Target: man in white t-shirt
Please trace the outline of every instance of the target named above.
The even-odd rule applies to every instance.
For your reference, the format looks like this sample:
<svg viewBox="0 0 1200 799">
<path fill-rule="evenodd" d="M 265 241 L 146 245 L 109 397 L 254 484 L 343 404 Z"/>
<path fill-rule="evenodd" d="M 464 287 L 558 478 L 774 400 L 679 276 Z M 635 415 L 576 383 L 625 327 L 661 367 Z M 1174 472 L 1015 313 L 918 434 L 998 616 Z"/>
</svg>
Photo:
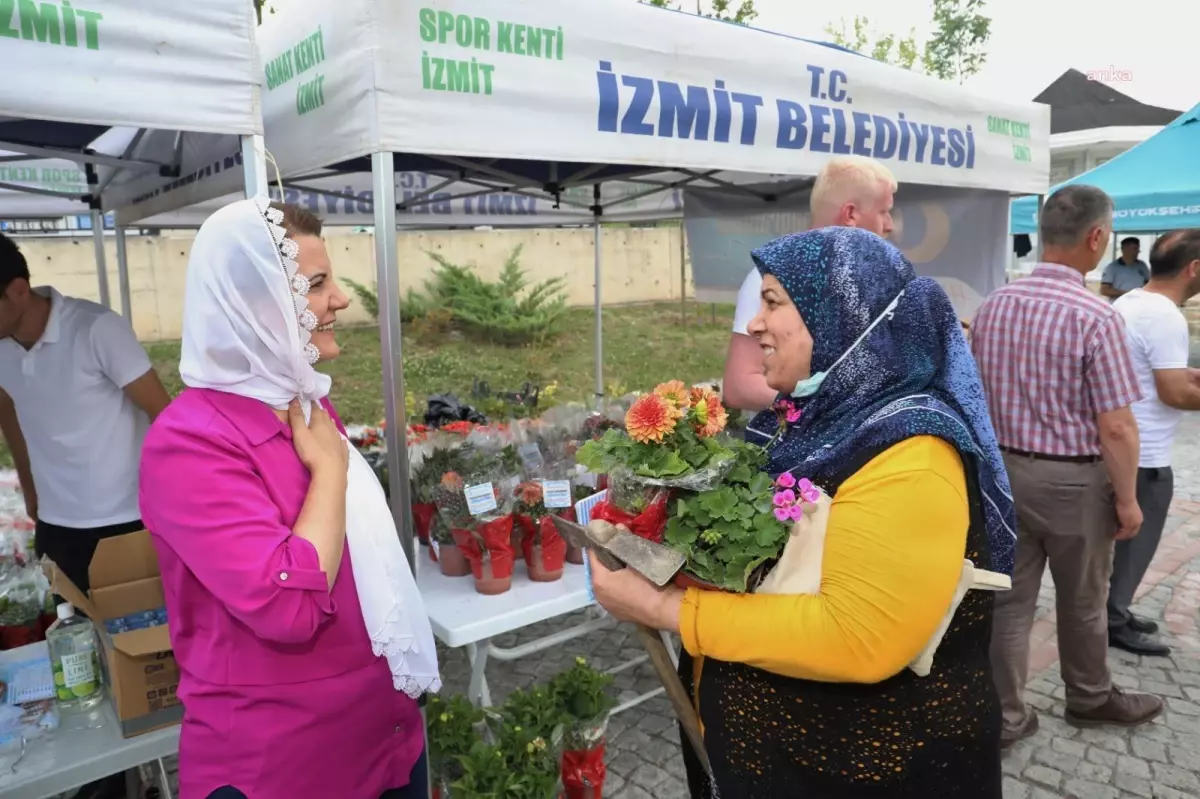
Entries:
<svg viewBox="0 0 1200 799">
<path fill-rule="evenodd" d="M 880 162 L 860 156 L 842 156 L 830 160 L 822 170 L 813 187 L 810 202 L 812 230 L 832 226 L 858 227 L 870 230 L 885 238 L 894 230 L 891 214 L 898 185 L 890 170 Z M 750 321 L 758 314 L 761 304 L 761 275 L 752 267 L 739 291 L 722 389 L 725 404 L 738 410 L 762 411 L 774 402 L 778 392 L 767 386 L 763 371 L 763 355 L 759 343 L 746 332 Z"/>
<path fill-rule="evenodd" d="M 49 557 L 84 591 L 89 590 L 88 568 L 100 538 L 140 530 L 137 478 L 142 443 L 148 424 L 170 401 L 128 321 L 110 310 L 92 302 L 63 296 L 52 288 L 31 288 L 27 261 L 13 241 L 0 234 L 0 428 L 12 454 L 28 512 L 36 524 L 36 551 Z"/>
<path fill-rule="evenodd" d="M 1131 356 L 1144 398 L 1133 406 L 1141 443 L 1137 481 L 1137 499 L 1145 520 L 1136 538 L 1116 543 L 1108 603 L 1109 645 L 1138 655 L 1167 656 L 1171 649 L 1151 636 L 1158 630 L 1156 623 L 1132 614 L 1130 607 L 1137 589 L 1155 555 L 1173 496 L 1171 454 L 1178 426 L 1185 412 L 1200 410 L 1200 380 L 1196 369 L 1189 369 L 1189 326 L 1179 306 L 1200 292 L 1200 230 L 1184 230 L 1165 235 L 1156 242 L 1151 253 L 1151 278 L 1144 288 L 1133 289 L 1116 300 L 1114 307 L 1124 319 Z"/>
</svg>

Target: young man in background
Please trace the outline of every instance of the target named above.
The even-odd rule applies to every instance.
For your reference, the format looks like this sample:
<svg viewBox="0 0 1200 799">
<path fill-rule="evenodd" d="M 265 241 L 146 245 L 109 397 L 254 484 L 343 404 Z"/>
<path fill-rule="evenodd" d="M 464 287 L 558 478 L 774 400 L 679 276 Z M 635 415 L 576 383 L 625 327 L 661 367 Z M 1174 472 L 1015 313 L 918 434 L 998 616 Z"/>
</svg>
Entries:
<svg viewBox="0 0 1200 799">
<path fill-rule="evenodd" d="M 1159 626 L 1129 611 L 1136 591 L 1156 553 L 1173 496 L 1172 452 L 1178 427 L 1187 411 L 1200 411 L 1200 371 L 1188 368 L 1190 339 L 1188 323 L 1180 307 L 1200 291 L 1200 230 L 1183 230 L 1162 236 L 1151 250 L 1151 277 L 1144 288 L 1133 289 L 1116 300 L 1113 307 L 1124 319 L 1131 357 L 1143 399 L 1133 405 L 1141 444 L 1137 475 L 1137 500 L 1145 518 L 1137 537 L 1116 543 L 1108 603 L 1109 645 L 1138 655 L 1168 656 L 1171 648 L 1152 637 Z"/>
<path fill-rule="evenodd" d="M 12 455 L 29 516 L 35 521 L 35 553 L 48 557 L 85 593 L 90 589 L 89 568 L 100 539 L 142 530 L 136 485 L 140 453 L 147 426 L 170 401 L 127 320 L 98 304 L 61 295 L 51 287 L 31 288 L 28 264 L 14 241 L 0 234 L 0 429 Z M 126 776 L 119 774 L 81 787 L 76 799 L 120 799 L 126 795 Z"/>
<path fill-rule="evenodd" d="M 143 437 L 149 423 L 170 401 L 127 320 L 98 304 L 61 295 L 51 287 L 31 288 L 27 262 L 14 241 L 0 234 L 0 428 L 12 454 L 28 512 L 36 524 L 37 554 L 49 556 L 80 589 L 88 591 L 88 567 L 100 538 L 141 530 L 137 491 L 137 473 Z"/>
</svg>

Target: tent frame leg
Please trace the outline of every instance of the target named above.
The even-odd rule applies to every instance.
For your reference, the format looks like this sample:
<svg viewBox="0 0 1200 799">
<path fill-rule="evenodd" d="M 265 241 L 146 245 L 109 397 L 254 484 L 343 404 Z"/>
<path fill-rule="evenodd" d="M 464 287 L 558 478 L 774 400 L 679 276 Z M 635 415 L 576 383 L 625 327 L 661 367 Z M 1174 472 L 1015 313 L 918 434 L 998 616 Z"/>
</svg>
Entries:
<svg viewBox="0 0 1200 799">
<path fill-rule="evenodd" d="M 128 259 L 126 235 L 126 229 L 118 224 L 115 229 L 115 238 L 118 275 L 118 287 L 120 299 L 121 314 L 132 323 L 131 292 L 128 264 Z"/>
<path fill-rule="evenodd" d="M 241 139 L 241 150 L 243 165 L 245 197 L 250 198 L 261 195 L 267 196 L 269 183 L 267 172 L 266 151 L 263 135 L 243 135 Z"/>
<path fill-rule="evenodd" d="M 90 213 L 98 283 L 99 303 L 107 308 L 112 307 L 107 271 L 104 235 L 104 217 L 99 209 L 93 208 Z"/>
<path fill-rule="evenodd" d="M 376 272 L 386 428 L 384 432 L 392 513 L 409 566 L 415 573 L 418 568 L 411 510 L 410 476 L 407 449 L 407 427 L 403 367 L 396 211 L 394 156 L 392 152 L 380 152 L 371 155 L 372 171 Z M 425 796 L 432 797 L 432 773 L 428 772 Z M 426 712 L 422 707 L 423 730 Z M 428 752 L 428 732 L 424 750 Z"/>
<path fill-rule="evenodd" d="M 603 362 L 603 315 L 602 292 L 602 228 L 600 220 L 602 212 L 601 199 L 601 185 L 597 183 L 593 189 L 594 204 L 592 209 L 593 213 L 594 253 L 594 347 L 595 369 L 595 394 L 598 399 L 605 395 Z"/>
</svg>

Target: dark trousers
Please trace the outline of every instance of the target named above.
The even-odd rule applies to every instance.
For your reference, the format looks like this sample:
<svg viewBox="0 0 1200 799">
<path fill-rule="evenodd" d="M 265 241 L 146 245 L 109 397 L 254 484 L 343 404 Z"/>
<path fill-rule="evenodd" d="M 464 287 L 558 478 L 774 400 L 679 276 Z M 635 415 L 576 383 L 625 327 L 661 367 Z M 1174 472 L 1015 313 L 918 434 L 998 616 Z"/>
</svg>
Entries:
<svg viewBox="0 0 1200 799">
<path fill-rule="evenodd" d="M 402 788 L 385 791 L 379 799 L 428 799 L 428 760 L 424 751 L 413 767 L 408 785 Z M 207 799 L 252 799 L 233 786 L 225 786 L 208 795 Z"/>
<path fill-rule="evenodd" d="M 86 594 L 90 587 L 88 570 L 100 540 L 143 530 L 145 525 L 139 520 L 104 527 L 83 529 L 64 527 L 37 520 L 35 530 L 35 551 L 39 558 L 44 556 L 53 561 L 67 578 Z"/>
<path fill-rule="evenodd" d="M 1169 467 L 1155 468 L 1139 468 L 1137 475 L 1137 499 L 1144 518 L 1142 527 L 1133 539 L 1116 543 L 1107 607 L 1109 629 L 1124 627 L 1130 621 L 1130 608 L 1137 590 L 1155 556 L 1166 523 L 1173 494 L 1173 470 Z"/>
</svg>

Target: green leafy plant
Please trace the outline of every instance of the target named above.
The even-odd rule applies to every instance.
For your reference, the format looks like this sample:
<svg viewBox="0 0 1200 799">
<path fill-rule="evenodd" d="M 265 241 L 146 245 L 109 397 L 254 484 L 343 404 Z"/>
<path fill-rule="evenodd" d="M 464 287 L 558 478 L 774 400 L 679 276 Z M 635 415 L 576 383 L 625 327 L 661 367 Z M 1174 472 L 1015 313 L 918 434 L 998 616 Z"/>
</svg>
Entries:
<svg viewBox="0 0 1200 799">
<path fill-rule="evenodd" d="M 657 479 L 678 478 L 730 459 L 734 455 L 727 444 L 715 438 L 699 438 L 689 427 L 676 431 L 671 439 L 663 444 L 633 441 L 623 430 L 609 429 L 598 439 L 584 443 L 577 452 L 577 462 L 594 474 L 607 474 L 624 467 L 637 476 Z"/>
<path fill-rule="evenodd" d="M 585 658 L 577 657 L 574 665 L 569 669 L 557 675 L 550 681 L 548 689 L 571 723 L 589 725 L 603 722 L 616 703 L 610 691 L 614 679 L 612 675 L 601 672 L 591 666 Z"/>
<path fill-rule="evenodd" d="M 436 502 L 436 492 L 444 474 L 451 472 L 462 474 L 472 461 L 473 448 L 464 442 L 451 447 L 437 447 L 427 454 L 419 466 L 412 470 L 411 481 L 415 501 L 431 503 Z"/>
<path fill-rule="evenodd" d="M 465 482 L 458 472 L 446 472 L 433 491 L 434 501 L 438 511 L 439 527 L 438 531 L 439 537 L 454 529 L 471 529 L 472 517 L 467 499 L 464 494 Z M 438 537 L 439 543 L 451 543 L 453 539 L 448 540 Z"/>
<path fill-rule="evenodd" d="M 424 295 L 410 288 L 401 300 L 400 305 L 401 322 L 406 323 L 414 322 L 437 310 L 434 303 Z M 351 279 L 345 278 L 345 283 L 350 286 L 362 306 L 374 319 L 378 320 L 379 303 L 377 287 L 368 287 Z"/>
<path fill-rule="evenodd" d="M 440 778 L 451 780 L 458 778 L 463 772 L 461 758 L 472 751 L 473 747 L 479 742 L 484 713 L 473 706 L 467 698 L 461 695 L 446 697 L 438 695 L 429 695 L 426 706 L 427 728 L 430 768 Z"/>
<path fill-rule="evenodd" d="M 513 795 L 512 790 L 519 776 L 511 770 L 510 764 L 499 747 L 479 740 L 472 744 L 468 750 L 456 758 L 460 776 L 450 782 L 451 795 L 457 799 L 507 799 Z"/>
<path fill-rule="evenodd" d="M 450 310 L 456 327 L 481 340 L 512 346 L 525 345 L 553 335 L 559 331 L 568 311 L 564 279 L 554 278 L 529 286 L 519 260 L 521 249 L 520 245 L 509 254 L 498 281 L 485 281 L 470 268 L 453 264 L 439 253 L 427 253 L 438 265 L 431 280 L 426 282 L 426 295 L 434 306 Z"/>
<path fill-rule="evenodd" d="M 371 315 L 371 317 L 377 319 L 379 307 L 377 289 L 370 287 L 348 278 L 343 278 L 343 282 L 351 288 L 364 310 Z"/>
<path fill-rule="evenodd" d="M 766 458 L 765 451 L 751 444 L 732 442 L 731 446 L 735 454 L 734 465 L 719 487 L 703 492 L 679 490 L 669 508 L 664 543 L 689 557 L 685 569 L 688 573 L 712 585 L 739 593 L 747 590 L 757 570 L 778 558 L 789 535 L 790 526 L 776 518 L 774 502 L 775 486 L 771 478 L 762 471 Z"/>
<path fill-rule="evenodd" d="M 436 542 L 441 546 L 453 546 L 455 543 L 451 528 L 447 525 L 440 512 L 433 515 L 430 521 L 429 534 L 431 539 Z"/>
<path fill-rule="evenodd" d="M 559 734 L 561 726 L 570 718 L 555 693 L 545 686 L 536 686 L 527 690 L 516 689 L 510 693 L 500 711 L 505 727 L 512 728 L 519 728 L 536 737 L 551 741 Z"/>
<path fill-rule="evenodd" d="M 496 735 L 496 747 L 507 764 L 510 777 L 507 781 L 505 797 L 509 799 L 550 799 L 556 795 L 560 780 L 560 766 L 555 741 L 561 742 L 561 727 L 556 730 L 553 737 L 544 736 L 525 726 L 505 724 Z"/>
<path fill-rule="evenodd" d="M 429 709 L 431 754 L 437 750 L 440 764 L 450 761 L 450 771 L 437 772 L 448 781 L 452 797 L 466 799 L 549 799 L 555 795 L 560 778 L 558 756 L 566 715 L 553 694 L 545 686 L 512 692 L 501 707 L 493 711 L 475 711 L 463 697 L 437 701 L 458 709 L 449 711 L 439 708 L 449 719 L 435 718 L 433 706 Z M 469 736 L 459 721 L 459 728 L 451 727 L 458 719 L 467 718 L 472 722 Z M 442 727 L 435 751 L 434 724 Z"/>
</svg>

